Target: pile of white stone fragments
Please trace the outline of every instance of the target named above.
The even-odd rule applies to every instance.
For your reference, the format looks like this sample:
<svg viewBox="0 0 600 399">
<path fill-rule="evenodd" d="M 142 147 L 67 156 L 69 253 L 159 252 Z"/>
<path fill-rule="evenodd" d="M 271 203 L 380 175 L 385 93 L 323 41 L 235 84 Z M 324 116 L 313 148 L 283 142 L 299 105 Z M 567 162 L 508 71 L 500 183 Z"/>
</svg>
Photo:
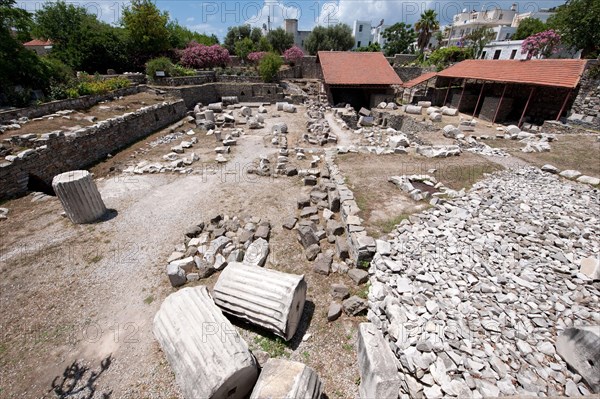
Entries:
<svg viewBox="0 0 600 399">
<path fill-rule="evenodd" d="M 379 377 L 367 386 L 382 397 L 460 397 L 479 398 L 503 396 L 577 396 L 600 392 L 600 216 L 600 193 L 591 187 L 567 182 L 559 177 L 535 168 L 525 168 L 520 170 L 499 172 L 478 183 L 463 197 L 438 203 L 432 208 L 403 222 L 391 233 L 388 241 L 377 241 L 377 252 L 371 264 L 371 284 L 368 317 L 372 324 L 362 325 L 359 342 L 359 361 Z M 376 349 L 382 359 L 391 354 L 392 367 L 379 364 L 369 366 L 369 355 L 360 348 L 374 341 L 385 349 Z"/>
<path fill-rule="evenodd" d="M 453 190 L 445 186 L 434 177 L 429 175 L 404 175 L 400 176 L 392 176 L 387 179 L 401 190 L 406 193 L 415 201 L 421 201 L 431 197 L 430 204 L 435 205 L 441 201 L 441 198 L 453 198 L 463 196 L 465 193 L 464 189 L 459 191 Z"/>
</svg>

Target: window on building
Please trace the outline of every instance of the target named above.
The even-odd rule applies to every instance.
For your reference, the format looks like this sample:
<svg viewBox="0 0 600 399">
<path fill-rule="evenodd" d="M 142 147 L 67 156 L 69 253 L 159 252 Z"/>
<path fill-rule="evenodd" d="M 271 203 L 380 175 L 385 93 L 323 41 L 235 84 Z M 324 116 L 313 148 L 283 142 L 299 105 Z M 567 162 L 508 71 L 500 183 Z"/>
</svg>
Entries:
<svg viewBox="0 0 600 399">
<path fill-rule="evenodd" d="M 361 41 L 358 41 L 357 43 L 357 47 L 361 47 Z"/>
<path fill-rule="evenodd" d="M 502 50 L 496 50 L 494 54 L 493 59 L 499 59 L 501 55 Z"/>
<path fill-rule="evenodd" d="M 510 36 L 511 36 L 510 33 L 507 33 L 505 36 L 505 40 L 509 40 Z"/>
<path fill-rule="evenodd" d="M 510 56 L 510 59 L 515 59 L 517 53 L 517 49 L 513 49 Z"/>
<path fill-rule="evenodd" d="M 481 59 L 485 59 L 486 57 L 486 51 L 483 51 L 481 57 Z"/>
<path fill-rule="evenodd" d="M 503 18 L 503 14 L 501 12 L 499 15 L 499 19 L 502 19 Z"/>
<path fill-rule="evenodd" d="M 372 42 L 370 41 L 369 40 L 368 45 L 371 45 Z"/>
<path fill-rule="evenodd" d="M 362 32 L 363 30 L 363 25 L 359 25 L 359 32 Z"/>
<path fill-rule="evenodd" d="M 464 35 L 465 31 L 464 29 L 461 29 L 460 34 L 461 37 Z"/>
</svg>

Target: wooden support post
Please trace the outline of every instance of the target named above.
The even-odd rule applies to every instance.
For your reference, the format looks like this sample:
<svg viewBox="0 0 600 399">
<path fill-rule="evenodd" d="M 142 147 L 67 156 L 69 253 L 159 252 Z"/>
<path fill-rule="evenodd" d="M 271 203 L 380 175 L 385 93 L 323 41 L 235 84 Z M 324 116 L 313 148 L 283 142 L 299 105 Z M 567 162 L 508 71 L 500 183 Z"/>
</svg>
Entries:
<svg viewBox="0 0 600 399">
<path fill-rule="evenodd" d="M 499 110 L 502 104 L 505 93 L 506 92 L 507 84 L 505 84 L 501 97 L 493 118 L 492 123 L 495 123 L 498 115 Z"/>
<path fill-rule="evenodd" d="M 446 103 L 449 93 L 451 86 L 452 80 L 449 81 L 451 82 L 449 82 L 445 98 L 443 104 L 444 107 L 446 104 Z"/>
<path fill-rule="evenodd" d="M 462 102 L 466 86 L 466 79 L 463 79 L 463 86 L 461 94 L 457 108 L 460 113 L 460 106 Z"/>
<path fill-rule="evenodd" d="M 556 121 L 560 121 L 559 120 L 565 109 L 572 92 L 570 89 L 567 94 L 560 110 L 557 116 Z"/>
<path fill-rule="evenodd" d="M 535 90 L 535 87 L 532 87 L 527 101 L 525 106 L 518 124 L 519 129 L 522 125 L 523 118 L 524 118 L 529 105 L 531 99 Z"/>
<path fill-rule="evenodd" d="M 480 103 L 481 98 L 485 85 L 485 81 L 483 81 L 482 85 L 476 106 L 474 109 L 472 117 L 476 117 L 477 110 Z"/>
</svg>

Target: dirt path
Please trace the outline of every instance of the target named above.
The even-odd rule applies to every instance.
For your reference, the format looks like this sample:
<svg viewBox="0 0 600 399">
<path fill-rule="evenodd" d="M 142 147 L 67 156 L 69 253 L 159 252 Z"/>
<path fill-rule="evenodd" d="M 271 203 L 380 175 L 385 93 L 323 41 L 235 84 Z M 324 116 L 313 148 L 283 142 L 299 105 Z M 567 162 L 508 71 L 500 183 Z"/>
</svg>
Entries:
<svg viewBox="0 0 600 399">
<path fill-rule="evenodd" d="M 266 143 L 265 130 L 250 131 L 239 139 L 230 161 L 221 168 L 212 167 L 203 174 L 178 175 L 174 174 L 117 175 L 97 180 L 97 184 L 107 207 L 118 211 L 111 219 L 94 225 L 74 225 L 60 215 L 61 207 L 57 199 L 33 203 L 26 197 L 7 203 L 12 212 L 8 220 L 0 224 L 0 272 L 4 278 L 0 281 L 2 312 L 0 316 L 0 397 L 55 397 L 51 390 L 56 376 L 55 389 L 68 394 L 67 384 L 60 385 L 65 370 L 76 376 L 78 388 L 90 381 L 93 370 L 101 375 L 89 385 L 96 386 L 96 395 L 107 393 L 116 398 L 180 397 L 173 375 L 151 332 L 152 320 L 164 297 L 173 292 L 164 273 L 166 258 L 181 241 L 184 229 L 217 213 L 260 217 L 270 221 L 274 228 L 272 241 L 273 261 L 276 268 L 307 274 L 310 301 L 316 309 L 307 328 L 317 338 L 298 344 L 288 356 L 313 366 L 321 374 L 332 397 L 353 397 L 356 392 L 356 356 L 352 345 L 358 321 L 341 319 L 336 325 L 327 324 L 321 313 L 327 312 L 329 283 L 348 278 L 332 276 L 329 281 L 313 276 L 294 235 L 281 228 L 283 220 L 296 212 L 296 198 L 304 189 L 297 178 L 264 178 L 245 174 L 245 166 L 261 155 L 271 156 L 278 150 Z M 331 343 L 321 345 L 321 338 Z"/>
</svg>

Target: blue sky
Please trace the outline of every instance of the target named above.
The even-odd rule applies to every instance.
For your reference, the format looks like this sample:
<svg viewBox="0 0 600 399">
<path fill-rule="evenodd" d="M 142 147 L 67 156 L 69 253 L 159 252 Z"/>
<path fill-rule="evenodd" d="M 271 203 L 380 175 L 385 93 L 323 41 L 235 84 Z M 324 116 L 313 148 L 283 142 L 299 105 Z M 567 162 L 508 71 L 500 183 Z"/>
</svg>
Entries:
<svg viewBox="0 0 600 399">
<path fill-rule="evenodd" d="M 429 8 L 436 9 L 442 25 L 448 24 L 454 14 L 465 8 L 478 10 L 499 7 L 507 10 L 513 3 L 517 4 L 518 10 L 524 12 L 547 8 L 563 4 L 565 0 L 533 1 L 467 1 L 369 0 L 250 0 L 239 1 L 225 0 L 206 1 L 194 0 L 157 0 L 156 4 L 161 9 L 167 11 L 172 19 L 177 19 L 180 24 L 201 33 L 216 34 L 221 40 L 227 32 L 227 27 L 247 23 L 261 27 L 270 15 L 272 28 L 281 27 L 284 18 L 298 18 L 300 30 L 310 30 L 316 25 L 324 25 L 342 22 L 352 25 L 354 19 L 368 20 L 377 25 L 383 18 L 386 25 L 398 22 L 415 23 L 420 13 Z M 127 1 L 114 0 L 66 1 L 82 6 L 103 20 L 112 24 L 118 24 L 122 9 L 128 5 Z M 31 12 L 40 7 L 43 1 L 17 1 L 20 6 Z"/>
</svg>

